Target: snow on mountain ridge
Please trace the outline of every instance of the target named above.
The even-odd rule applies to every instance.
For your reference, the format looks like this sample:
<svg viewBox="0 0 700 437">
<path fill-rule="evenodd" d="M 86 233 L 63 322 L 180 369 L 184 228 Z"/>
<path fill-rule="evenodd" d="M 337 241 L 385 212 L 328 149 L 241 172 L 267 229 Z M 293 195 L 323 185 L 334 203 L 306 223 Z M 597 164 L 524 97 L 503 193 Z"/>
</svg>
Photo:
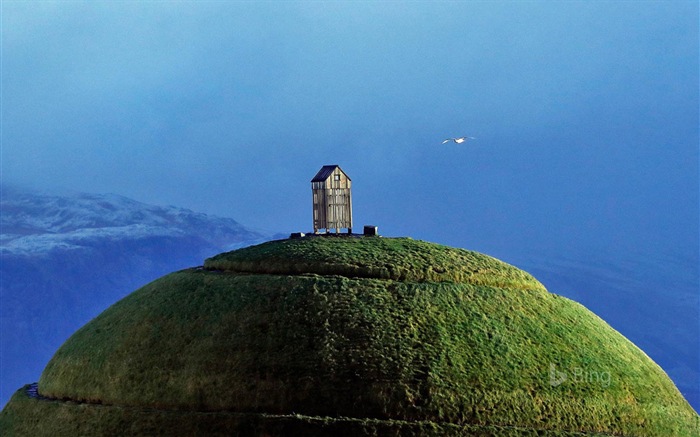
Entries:
<svg viewBox="0 0 700 437">
<path fill-rule="evenodd" d="M 138 224 L 124 226 L 79 229 L 59 234 L 50 234 L 52 233 L 19 236 L 8 241 L 1 240 L 0 255 L 10 254 L 19 255 L 27 255 L 41 253 L 47 253 L 57 249 L 64 250 L 78 249 L 90 244 L 95 241 L 120 240 L 130 240 L 151 237 L 184 236 L 185 231 L 178 229 Z"/>
<path fill-rule="evenodd" d="M 164 207 L 145 204 L 125 197 L 112 194 L 94 194 L 80 193 L 66 196 L 42 193 L 22 192 L 18 190 L 5 190 L 0 206 L 2 213 L 0 223 L 3 229 L 2 233 L 22 234 L 63 233 L 79 229 L 124 226 L 139 224 L 154 226 L 189 227 L 194 225 L 208 223 L 243 230 L 243 227 L 234 220 L 210 216 L 182 208 L 171 206 Z"/>
<path fill-rule="evenodd" d="M 145 204 L 119 195 L 76 193 L 68 195 L 61 195 L 4 188 L 0 209 L 0 253 L 25 254 L 60 248 L 68 249 L 82 245 L 90 239 L 101 238 L 144 238 L 150 236 L 167 236 L 197 234 L 208 240 L 231 240 L 229 244 L 239 244 L 242 240 L 259 239 L 263 236 L 248 230 L 233 219 L 216 217 L 173 206 L 164 207 Z"/>
</svg>

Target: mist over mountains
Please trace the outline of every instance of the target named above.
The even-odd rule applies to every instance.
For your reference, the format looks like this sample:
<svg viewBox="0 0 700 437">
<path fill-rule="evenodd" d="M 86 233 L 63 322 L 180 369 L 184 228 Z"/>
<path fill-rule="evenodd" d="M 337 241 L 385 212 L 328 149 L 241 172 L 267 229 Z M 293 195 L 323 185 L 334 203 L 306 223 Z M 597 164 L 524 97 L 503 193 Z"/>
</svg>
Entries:
<svg viewBox="0 0 700 437">
<path fill-rule="evenodd" d="M 148 205 L 121 196 L 78 193 L 54 194 L 3 186 L 0 226 L 0 372 L 0 404 L 4 405 L 14 391 L 24 384 L 37 381 L 43 368 L 59 346 L 76 330 L 115 302 L 142 285 L 172 271 L 202 264 L 204 259 L 221 252 L 278 237 L 252 230 L 231 219 L 211 216 L 180 208 Z M 528 271 L 545 284 L 550 291 L 578 301 L 594 312 L 640 347 L 666 371 L 696 410 L 700 408 L 697 311 L 698 305 L 696 260 L 679 259 L 659 253 L 635 254 L 590 253 L 576 252 L 566 258 L 535 254 L 523 257 L 520 247 L 513 247 L 511 256 L 498 257 Z"/>
<path fill-rule="evenodd" d="M 0 295 L 2 303 L 0 311 L 1 370 L 0 403 L 4 405 L 14 391 L 26 383 L 37 380 L 46 363 L 61 344 L 76 330 L 116 301 L 137 288 L 169 272 L 201 264 L 205 258 L 221 252 L 265 240 L 271 237 L 249 229 L 231 219 L 214 217 L 180 208 L 147 205 L 121 196 L 74 193 L 68 195 L 26 191 L 12 187 L 3 187 L 0 226 Z"/>
</svg>

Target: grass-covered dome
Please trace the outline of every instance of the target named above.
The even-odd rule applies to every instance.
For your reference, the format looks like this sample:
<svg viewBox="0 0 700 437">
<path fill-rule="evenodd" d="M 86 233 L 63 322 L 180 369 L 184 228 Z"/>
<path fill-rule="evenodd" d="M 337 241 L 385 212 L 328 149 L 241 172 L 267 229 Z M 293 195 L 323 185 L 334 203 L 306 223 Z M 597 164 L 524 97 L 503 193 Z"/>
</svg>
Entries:
<svg viewBox="0 0 700 437">
<path fill-rule="evenodd" d="M 395 435 L 566 436 L 571 435 L 698 436 L 698 417 L 659 366 L 619 333 L 578 303 L 550 293 L 528 273 L 483 254 L 409 239 L 337 237 L 333 236 L 274 241 L 209 258 L 203 267 L 176 272 L 155 281 L 127 296 L 80 329 L 59 349 L 42 374 L 37 388 L 41 397 L 30 397 L 26 388 L 17 392 L 0 416 L 0 432 L 33 435 L 107 435 L 126 430 L 128 435 Z"/>
</svg>

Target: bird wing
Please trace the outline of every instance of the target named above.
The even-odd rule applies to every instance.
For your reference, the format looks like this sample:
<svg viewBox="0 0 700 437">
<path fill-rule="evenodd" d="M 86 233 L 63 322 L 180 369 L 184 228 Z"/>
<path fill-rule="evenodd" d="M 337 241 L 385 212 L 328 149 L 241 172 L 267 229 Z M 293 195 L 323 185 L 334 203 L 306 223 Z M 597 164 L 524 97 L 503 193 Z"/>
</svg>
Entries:
<svg viewBox="0 0 700 437">
<path fill-rule="evenodd" d="M 450 141 L 452 141 L 452 139 L 444 139 L 446 140 L 442 141 L 442 144 L 444 144 Z"/>
</svg>

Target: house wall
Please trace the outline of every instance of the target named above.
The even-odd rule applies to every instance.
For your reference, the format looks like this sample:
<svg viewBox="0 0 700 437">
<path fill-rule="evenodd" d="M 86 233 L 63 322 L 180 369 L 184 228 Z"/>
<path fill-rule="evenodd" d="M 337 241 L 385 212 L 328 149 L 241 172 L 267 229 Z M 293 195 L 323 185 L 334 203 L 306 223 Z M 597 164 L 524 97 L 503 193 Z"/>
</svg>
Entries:
<svg viewBox="0 0 700 437">
<path fill-rule="evenodd" d="M 314 233 L 321 229 L 336 229 L 337 232 L 342 228 L 352 229 L 351 180 L 337 167 L 331 175 L 325 180 L 321 182 L 312 182 L 313 205 Z"/>
</svg>

